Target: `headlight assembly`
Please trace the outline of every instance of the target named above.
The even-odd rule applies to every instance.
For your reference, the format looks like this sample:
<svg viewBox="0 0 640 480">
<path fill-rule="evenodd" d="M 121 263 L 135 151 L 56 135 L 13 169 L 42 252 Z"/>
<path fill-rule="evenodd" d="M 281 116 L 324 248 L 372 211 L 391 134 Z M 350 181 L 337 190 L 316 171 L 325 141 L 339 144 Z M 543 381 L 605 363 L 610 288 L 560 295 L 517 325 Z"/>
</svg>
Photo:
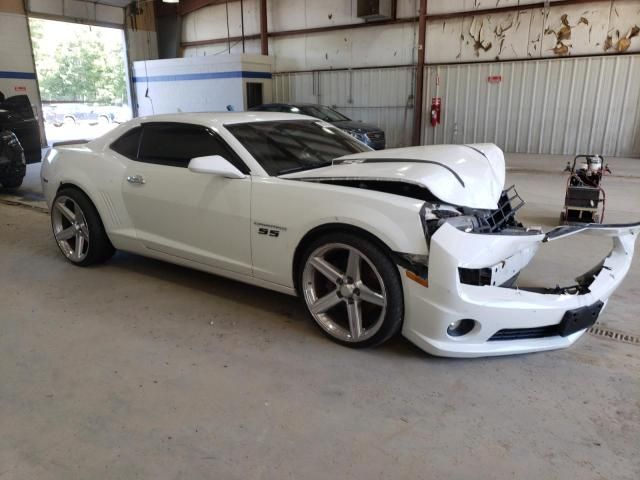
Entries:
<svg viewBox="0 0 640 480">
<path fill-rule="evenodd" d="M 344 132 L 348 133 L 351 136 L 362 142 L 365 142 L 366 140 L 366 134 L 364 133 L 360 133 L 356 131 L 348 131 L 348 130 Z"/>
</svg>

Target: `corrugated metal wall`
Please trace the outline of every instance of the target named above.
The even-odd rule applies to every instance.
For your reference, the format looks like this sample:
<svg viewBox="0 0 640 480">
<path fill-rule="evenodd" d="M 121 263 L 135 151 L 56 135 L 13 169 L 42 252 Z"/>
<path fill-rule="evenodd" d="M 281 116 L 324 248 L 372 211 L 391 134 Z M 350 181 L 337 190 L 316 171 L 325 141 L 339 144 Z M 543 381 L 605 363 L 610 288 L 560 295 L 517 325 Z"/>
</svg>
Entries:
<svg viewBox="0 0 640 480">
<path fill-rule="evenodd" d="M 605 155 L 626 156 L 640 156 L 640 140 L 638 135 L 640 126 L 640 55 L 576 58 L 511 62 L 437 66 L 427 67 L 425 85 L 424 126 L 422 138 L 424 143 L 457 143 L 494 142 L 508 152 L 551 154 L 601 153 Z M 434 129 L 429 122 L 431 102 L 434 97 L 442 98 L 442 123 Z M 489 76 L 502 76 L 499 84 L 487 81 Z"/>
<path fill-rule="evenodd" d="M 618 156 L 640 156 L 640 55 L 629 55 L 454 65 L 426 66 L 423 143 L 456 143 L 493 142 L 508 152 L 551 154 L 599 153 Z M 274 74 L 274 101 L 314 102 L 332 105 L 350 117 L 379 125 L 386 130 L 388 147 L 406 146 L 410 143 L 413 111 L 414 69 L 410 67 L 378 68 L 348 71 L 330 71 Z M 432 97 L 442 97 L 442 123 L 434 129 L 429 122 L 430 106 Z M 502 76 L 501 83 L 488 83 L 488 76 Z"/>
<path fill-rule="evenodd" d="M 408 67 L 400 68 L 380 68 L 345 71 L 327 71 L 303 73 L 286 73 L 274 75 L 274 99 L 278 102 L 304 102 L 319 103 L 332 106 L 352 119 L 374 124 L 385 129 L 388 147 L 404 146 L 410 143 L 413 120 L 413 96 L 414 68 Z"/>
</svg>

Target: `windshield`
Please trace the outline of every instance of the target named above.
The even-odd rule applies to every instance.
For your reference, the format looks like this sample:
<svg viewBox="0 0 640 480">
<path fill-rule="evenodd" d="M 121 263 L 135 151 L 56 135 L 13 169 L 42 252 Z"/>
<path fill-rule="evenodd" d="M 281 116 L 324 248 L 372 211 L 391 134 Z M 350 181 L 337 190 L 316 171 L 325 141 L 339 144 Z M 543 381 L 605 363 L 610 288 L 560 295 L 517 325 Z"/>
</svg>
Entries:
<svg viewBox="0 0 640 480">
<path fill-rule="evenodd" d="M 240 142 L 270 175 L 274 176 L 329 165 L 334 159 L 342 156 L 371 150 L 370 148 L 330 125 L 319 121 L 308 121 L 287 121 L 257 122 L 229 125 L 225 126 Z"/>
<path fill-rule="evenodd" d="M 336 111 L 328 107 L 320 105 L 306 105 L 300 107 L 301 113 L 329 122 L 349 121 L 350 119 Z"/>
</svg>

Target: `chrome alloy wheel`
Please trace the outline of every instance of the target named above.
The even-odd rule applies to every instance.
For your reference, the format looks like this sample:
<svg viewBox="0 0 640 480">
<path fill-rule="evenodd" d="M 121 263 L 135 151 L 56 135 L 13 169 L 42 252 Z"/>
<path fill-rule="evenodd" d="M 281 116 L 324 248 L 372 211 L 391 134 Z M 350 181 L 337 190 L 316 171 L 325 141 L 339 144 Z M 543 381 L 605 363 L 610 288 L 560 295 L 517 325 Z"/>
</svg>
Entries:
<svg viewBox="0 0 640 480">
<path fill-rule="evenodd" d="M 90 236 L 85 216 L 77 202 L 66 196 L 58 196 L 55 201 L 52 210 L 52 223 L 54 236 L 63 254 L 71 261 L 75 263 L 81 262 L 86 258 L 89 248 Z"/>
<path fill-rule="evenodd" d="M 319 325 L 330 335 L 344 342 L 362 342 L 375 335 L 384 322 L 387 304 L 385 287 L 381 276 L 371 261 L 358 249 L 342 243 L 330 243 L 317 248 L 307 259 L 302 276 L 302 284 L 305 301 L 311 314 Z"/>
</svg>

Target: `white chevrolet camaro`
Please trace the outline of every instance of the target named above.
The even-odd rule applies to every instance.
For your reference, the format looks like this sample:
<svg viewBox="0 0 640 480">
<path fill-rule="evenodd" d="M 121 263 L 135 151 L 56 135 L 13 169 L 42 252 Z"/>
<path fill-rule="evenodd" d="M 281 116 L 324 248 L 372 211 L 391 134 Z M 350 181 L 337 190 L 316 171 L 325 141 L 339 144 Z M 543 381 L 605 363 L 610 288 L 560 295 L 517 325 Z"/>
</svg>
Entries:
<svg viewBox="0 0 640 480">
<path fill-rule="evenodd" d="M 523 227 L 514 216 L 522 202 L 513 189 L 505 189 L 504 154 L 493 144 L 427 146 L 374 151 L 329 124 L 301 115 L 250 112 L 181 114 L 137 118 L 90 142 L 54 146 L 43 161 L 41 176 L 57 245 L 68 260 L 81 267 L 107 261 L 117 248 L 302 297 L 312 318 L 329 337 L 344 345 L 359 347 L 378 345 L 399 332 L 422 349 L 436 355 L 464 357 L 511 354 L 568 347 L 590 327 L 629 269 L 640 224 L 559 227 L 547 232 Z M 580 232 L 611 237 L 614 243 L 610 255 L 570 286 L 545 289 L 517 285 L 517 277 L 543 243 Z"/>
</svg>

